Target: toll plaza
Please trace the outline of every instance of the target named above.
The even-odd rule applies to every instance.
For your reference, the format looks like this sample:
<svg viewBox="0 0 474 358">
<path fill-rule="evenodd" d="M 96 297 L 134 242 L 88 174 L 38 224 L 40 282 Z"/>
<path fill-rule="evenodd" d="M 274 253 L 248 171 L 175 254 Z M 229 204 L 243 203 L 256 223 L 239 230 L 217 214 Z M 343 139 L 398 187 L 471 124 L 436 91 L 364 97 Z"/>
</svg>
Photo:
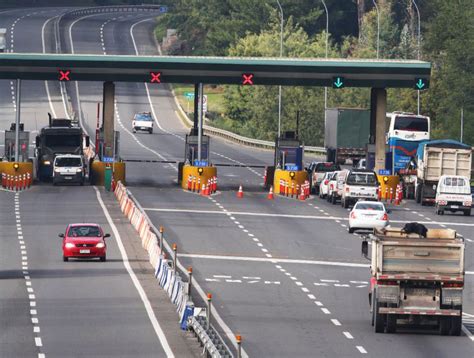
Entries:
<svg viewBox="0 0 474 358">
<path fill-rule="evenodd" d="M 264 58 L 200 57 L 174 56 L 138 56 L 0 53 L 0 79 L 17 79 L 17 98 L 20 98 L 20 84 L 22 79 L 33 80 L 59 81 L 65 84 L 70 81 L 103 81 L 103 137 L 102 157 L 98 156 L 92 166 L 95 175 L 100 178 L 104 176 L 104 160 L 118 164 L 124 179 L 125 175 L 125 164 L 121 158 L 117 157 L 114 123 L 115 82 L 141 82 L 150 85 L 164 83 L 191 83 L 195 85 L 193 135 L 198 135 L 198 145 L 197 158 L 182 163 L 181 179 L 193 173 L 211 173 L 217 175 L 215 167 L 211 166 L 209 160 L 202 159 L 203 131 L 202 125 L 203 91 L 203 84 L 229 84 L 245 86 L 262 85 L 313 86 L 330 87 L 336 89 L 351 87 L 370 87 L 371 116 L 369 145 L 374 149 L 374 167 L 376 171 L 385 169 L 385 123 L 387 96 L 386 88 L 399 88 L 428 89 L 431 71 L 431 63 L 416 60 L 332 59 Z M 280 164 L 279 173 L 288 172 L 298 181 L 303 180 L 303 168 L 299 166 L 298 149 L 288 146 L 279 159 Z M 289 166 L 294 164 L 294 170 L 288 170 Z M 278 181 L 274 186 L 275 190 L 279 189 Z"/>
</svg>

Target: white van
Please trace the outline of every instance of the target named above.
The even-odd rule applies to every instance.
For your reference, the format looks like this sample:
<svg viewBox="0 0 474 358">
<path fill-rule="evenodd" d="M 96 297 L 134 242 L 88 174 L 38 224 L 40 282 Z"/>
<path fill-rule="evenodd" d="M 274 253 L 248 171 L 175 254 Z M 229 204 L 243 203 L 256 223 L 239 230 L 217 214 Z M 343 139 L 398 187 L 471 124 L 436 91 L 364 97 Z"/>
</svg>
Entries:
<svg viewBox="0 0 474 358">
<path fill-rule="evenodd" d="M 465 216 L 471 216 L 471 211 L 472 199 L 469 178 L 464 176 L 442 175 L 439 180 L 436 191 L 435 206 L 437 215 L 443 215 L 445 211 L 455 212 L 462 211 Z"/>
<path fill-rule="evenodd" d="M 57 155 L 54 160 L 53 169 L 53 185 L 62 182 L 74 182 L 83 185 L 85 180 L 85 169 L 83 157 L 81 155 L 66 154 L 62 155 Z"/>
</svg>

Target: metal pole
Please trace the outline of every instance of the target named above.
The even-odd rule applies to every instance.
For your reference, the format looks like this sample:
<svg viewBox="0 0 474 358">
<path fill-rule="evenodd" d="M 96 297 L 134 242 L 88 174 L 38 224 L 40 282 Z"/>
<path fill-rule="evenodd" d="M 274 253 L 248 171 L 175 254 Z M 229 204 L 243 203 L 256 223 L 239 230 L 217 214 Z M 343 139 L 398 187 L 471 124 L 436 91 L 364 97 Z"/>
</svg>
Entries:
<svg viewBox="0 0 474 358">
<path fill-rule="evenodd" d="M 284 19 L 284 15 L 283 10 L 279 1 L 280 0 L 276 0 L 277 3 L 280 11 L 281 22 L 280 45 L 280 57 L 284 56 L 283 55 L 283 37 Z M 282 87 L 280 84 L 279 88 L 279 92 L 278 113 L 278 138 L 280 138 L 281 130 L 281 117 L 282 97 Z"/>
<path fill-rule="evenodd" d="M 208 307 L 207 308 L 207 326 L 206 328 L 208 331 L 211 325 L 210 323 L 211 317 L 211 310 L 212 294 L 208 293 L 207 296 Z"/>
<path fill-rule="evenodd" d="M 201 155 L 202 137 L 203 117 L 203 84 L 199 82 L 198 89 L 199 94 L 198 109 L 198 162 L 201 162 Z"/>
<path fill-rule="evenodd" d="M 173 272 L 176 272 L 177 256 L 177 245 L 175 244 L 173 244 Z"/>
<path fill-rule="evenodd" d="M 380 17 L 379 10 L 377 5 L 376 0 L 373 0 L 373 3 L 375 7 L 377 14 L 377 60 L 379 57 L 379 47 L 380 29 Z"/>
<path fill-rule="evenodd" d="M 241 335 L 236 335 L 236 340 L 238 347 L 237 354 L 237 358 L 241 358 L 242 354 L 241 353 L 241 349 L 242 339 Z"/>
<path fill-rule="evenodd" d="M 165 227 L 161 226 L 159 228 L 160 235 L 159 236 L 159 247 L 161 252 L 163 252 L 163 244 L 164 232 L 164 228 Z"/>
<path fill-rule="evenodd" d="M 325 57 L 327 60 L 328 56 L 328 31 L 329 21 L 328 10 L 324 0 L 322 0 L 323 5 L 325 9 L 326 17 L 326 42 Z M 327 86 L 325 86 L 324 91 L 324 122 L 326 126 L 326 119 L 327 121 L 326 114 L 327 105 L 328 97 L 328 90 Z"/>
<path fill-rule="evenodd" d="M 421 27 L 420 14 L 419 9 L 415 1 L 416 0 L 412 0 L 412 2 L 416 10 L 418 19 L 418 40 L 417 59 L 420 60 L 421 50 Z M 419 116 L 420 112 L 420 90 L 417 90 L 417 113 Z"/>
<path fill-rule="evenodd" d="M 20 114 L 21 98 L 20 100 L 21 92 L 21 80 L 17 78 L 16 93 L 16 112 L 15 139 L 15 162 L 19 162 L 19 140 Z"/>
<path fill-rule="evenodd" d="M 460 142 L 463 142 L 463 134 L 464 122 L 463 111 L 463 107 L 461 107 L 461 120 L 460 137 Z"/>
<path fill-rule="evenodd" d="M 189 279 L 188 288 L 188 295 L 189 299 L 191 299 L 192 285 L 192 267 L 189 267 L 188 270 Z"/>
</svg>

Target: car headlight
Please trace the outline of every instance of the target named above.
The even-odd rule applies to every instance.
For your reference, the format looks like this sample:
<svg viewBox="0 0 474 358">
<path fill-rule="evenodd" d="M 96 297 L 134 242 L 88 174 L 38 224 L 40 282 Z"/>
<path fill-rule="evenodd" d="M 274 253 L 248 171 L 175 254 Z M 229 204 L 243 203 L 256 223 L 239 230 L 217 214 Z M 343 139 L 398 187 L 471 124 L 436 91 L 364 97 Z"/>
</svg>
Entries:
<svg viewBox="0 0 474 358">
<path fill-rule="evenodd" d="M 78 173 L 82 172 L 82 170 L 83 169 L 79 168 L 75 171 Z"/>
<path fill-rule="evenodd" d="M 51 162 L 48 160 L 46 160 L 42 162 L 44 163 L 42 164 L 47 165 L 51 165 Z"/>
<path fill-rule="evenodd" d="M 60 169 L 59 168 L 55 168 L 54 171 L 58 173 L 60 172 Z"/>
<path fill-rule="evenodd" d="M 105 247 L 105 243 L 101 242 L 100 242 L 96 244 L 96 247 L 99 248 L 104 248 Z"/>
<path fill-rule="evenodd" d="M 74 248 L 75 246 L 75 244 L 71 243 L 69 243 L 69 242 L 65 244 L 65 247 L 68 248 Z"/>
</svg>

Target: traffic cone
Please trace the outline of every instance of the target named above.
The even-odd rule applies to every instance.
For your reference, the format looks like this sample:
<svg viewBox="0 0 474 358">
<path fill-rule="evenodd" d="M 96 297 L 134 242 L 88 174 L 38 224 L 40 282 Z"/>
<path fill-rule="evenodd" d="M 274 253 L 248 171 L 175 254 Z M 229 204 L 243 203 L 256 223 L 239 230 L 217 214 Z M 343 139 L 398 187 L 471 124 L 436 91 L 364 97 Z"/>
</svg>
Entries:
<svg viewBox="0 0 474 358">
<path fill-rule="evenodd" d="M 197 192 L 199 193 L 201 189 L 201 180 L 202 179 L 198 178 L 197 187 Z"/>
<path fill-rule="evenodd" d="M 272 200 L 274 199 L 273 190 L 273 186 L 270 186 L 270 188 L 269 192 L 267 196 L 267 199 Z"/>
<path fill-rule="evenodd" d="M 393 189 L 391 186 L 390 191 L 390 203 L 394 202 L 393 201 Z"/>
<path fill-rule="evenodd" d="M 243 198 L 243 194 L 242 185 L 241 186 L 240 184 L 239 189 L 237 193 L 237 198 Z"/>
<path fill-rule="evenodd" d="M 30 173 L 28 171 L 27 176 L 27 186 L 29 189 L 32 183 L 32 177 Z"/>
<path fill-rule="evenodd" d="M 192 185 L 192 176 L 190 175 L 188 175 L 187 188 L 188 191 L 191 191 Z"/>
<path fill-rule="evenodd" d="M 6 186 L 6 173 L 2 173 L 2 187 L 5 188 Z"/>
<path fill-rule="evenodd" d="M 301 201 L 305 201 L 306 197 L 305 196 L 304 190 L 302 185 L 301 188 L 301 190 L 299 198 Z"/>
<path fill-rule="evenodd" d="M 206 185 L 204 184 L 203 183 L 200 191 L 201 196 L 205 196 L 205 189 Z"/>
<path fill-rule="evenodd" d="M 14 187 L 15 191 L 18 191 L 19 187 L 19 185 L 18 176 L 15 176 L 14 179 Z"/>
<path fill-rule="evenodd" d="M 112 179 L 111 186 L 112 192 L 115 192 L 116 184 L 114 176 L 112 174 Z"/>
</svg>

